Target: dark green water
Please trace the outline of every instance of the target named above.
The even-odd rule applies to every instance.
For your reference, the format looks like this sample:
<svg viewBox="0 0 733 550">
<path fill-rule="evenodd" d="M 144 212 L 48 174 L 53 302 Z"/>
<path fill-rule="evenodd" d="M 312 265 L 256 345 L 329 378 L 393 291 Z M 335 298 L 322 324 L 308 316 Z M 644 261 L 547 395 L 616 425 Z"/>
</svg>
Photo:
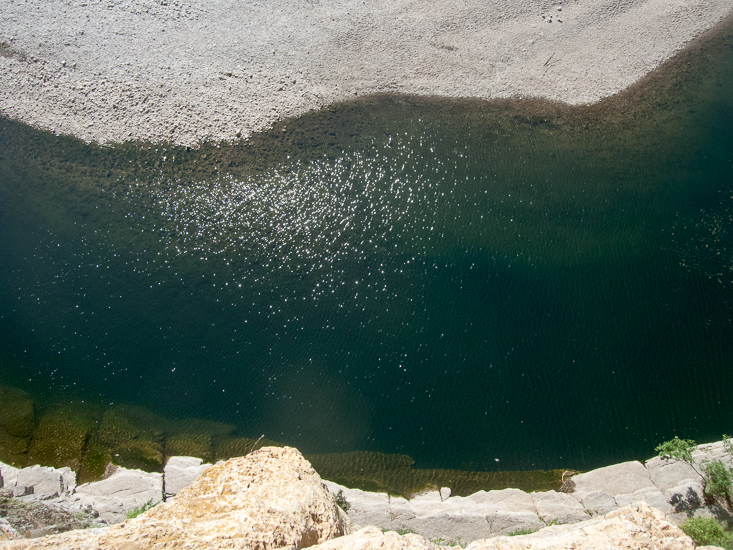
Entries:
<svg viewBox="0 0 733 550">
<path fill-rule="evenodd" d="M 248 144 L 207 145 L 196 151 L 137 143 L 102 149 L 0 120 L 0 379 L 50 399 L 60 395 L 141 404 L 168 416 L 209 418 L 237 424 L 242 433 L 286 442 L 310 453 L 369 450 L 410 454 L 420 467 L 488 469 L 586 468 L 653 455 L 654 445 L 675 435 L 710 441 L 732 430 L 733 334 L 733 53 L 729 29 L 642 88 L 588 110 L 543 104 L 454 102 L 385 97 L 337 107 L 285 123 Z"/>
</svg>

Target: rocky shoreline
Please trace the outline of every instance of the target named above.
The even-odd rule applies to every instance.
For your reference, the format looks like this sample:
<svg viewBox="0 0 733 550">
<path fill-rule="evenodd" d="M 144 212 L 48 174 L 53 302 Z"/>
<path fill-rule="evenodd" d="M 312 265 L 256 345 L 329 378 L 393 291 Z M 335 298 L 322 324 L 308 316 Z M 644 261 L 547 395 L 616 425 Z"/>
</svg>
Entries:
<svg viewBox="0 0 733 550">
<path fill-rule="evenodd" d="M 633 505 L 649 506 L 673 525 L 693 516 L 713 517 L 733 524 L 733 518 L 724 506 L 704 505 L 702 478 L 689 464 L 655 457 L 644 463 L 633 461 L 601 468 L 572 477 L 563 487 L 563 492 L 550 491 L 529 493 L 513 488 L 478 492 L 467 497 L 451 496 L 450 487 L 426 492 L 410 499 L 352 489 L 324 480 L 322 484 L 332 495 L 345 497 L 350 521 L 355 524 L 375 526 L 384 531 L 410 532 L 430 540 L 450 541 L 463 544 L 518 532 L 535 532 L 552 525 L 570 525 L 601 518 Z M 134 513 L 165 501 L 174 501 L 176 496 L 205 477 L 211 469 L 221 468 L 237 459 L 210 465 L 195 457 L 170 457 L 162 474 L 112 466 L 103 480 L 77 486 L 74 472 L 69 469 L 35 466 L 19 469 L 0 462 L 0 507 L 5 515 L 0 524 L 0 540 L 31 538 L 79 528 L 104 528 L 108 525 L 124 523 Z M 693 456 L 697 459 L 720 460 L 730 468 L 732 460 L 721 442 L 699 445 Z M 269 447 L 264 450 L 271 454 L 294 453 L 312 470 L 310 464 L 294 449 Z"/>
<path fill-rule="evenodd" d="M 0 114 L 36 127 L 101 143 L 135 140 L 192 145 L 205 141 L 236 140 L 272 126 L 277 121 L 337 102 L 377 93 L 486 99 L 534 97 L 580 106 L 607 97 L 633 84 L 732 13 L 729 0 L 650 0 L 474 1 L 458 4 L 444 0 L 425 5 L 403 0 L 383 4 L 346 0 L 324 3 L 309 1 L 283 3 L 186 0 L 117 0 L 113 2 L 52 0 L 44 3 L 3 2 L 0 6 Z"/>
</svg>

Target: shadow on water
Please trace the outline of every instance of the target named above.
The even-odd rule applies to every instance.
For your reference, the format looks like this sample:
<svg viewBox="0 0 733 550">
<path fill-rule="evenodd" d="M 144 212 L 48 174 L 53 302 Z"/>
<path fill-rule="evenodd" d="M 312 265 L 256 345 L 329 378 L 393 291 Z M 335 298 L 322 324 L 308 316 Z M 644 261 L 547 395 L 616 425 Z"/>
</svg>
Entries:
<svg viewBox="0 0 733 550">
<path fill-rule="evenodd" d="M 649 456 L 657 443 L 676 434 L 703 440 L 719 438 L 733 419 L 724 397 L 733 380 L 731 308 L 733 287 L 732 227 L 733 79 L 731 24 L 727 23 L 632 88 L 597 105 L 573 108 L 541 101 L 481 101 L 392 96 L 369 97 L 282 122 L 244 143 L 203 144 L 194 150 L 163 144 L 128 143 L 102 147 L 35 130 L 7 119 L 0 120 L 0 273 L 1 379 L 52 401 L 62 394 L 105 404 L 133 402 L 173 418 L 199 417 L 230 423 L 251 437 L 261 433 L 310 453 L 373 451 L 410 455 L 420 467 L 476 470 L 582 468 Z"/>
</svg>

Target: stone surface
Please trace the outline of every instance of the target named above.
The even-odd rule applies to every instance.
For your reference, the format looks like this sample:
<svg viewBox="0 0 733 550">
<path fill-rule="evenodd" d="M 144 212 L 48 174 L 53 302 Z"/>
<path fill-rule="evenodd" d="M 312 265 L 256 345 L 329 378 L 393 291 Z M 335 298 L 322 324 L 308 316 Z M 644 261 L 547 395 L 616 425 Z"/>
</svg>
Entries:
<svg viewBox="0 0 733 550">
<path fill-rule="evenodd" d="M 97 527 L 101 525 L 94 511 L 78 509 L 72 512 L 48 501 L 41 502 L 25 499 L 14 498 L 9 490 L 0 490 L 0 515 L 6 522 L 7 539 L 29 537 L 34 538 L 50 534 L 59 533 L 75 529 L 83 529 L 91 527 Z"/>
<path fill-rule="evenodd" d="M 359 525 L 374 525 L 380 527 L 390 527 L 393 517 L 390 512 L 390 497 L 385 493 L 376 493 L 347 488 L 332 482 L 324 480 L 324 483 L 332 494 L 337 495 L 340 490 L 350 506 L 348 513 L 353 522 Z"/>
<path fill-rule="evenodd" d="M 704 493 L 702 485 L 694 481 L 688 481 L 677 486 L 667 491 L 667 499 L 675 508 L 677 512 L 689 510 L 700 507 L 704 504 Z"/>
<path fill-rule="evenodd" d="M 605 491 L 611 494 L 628 494 L 644 488 L 656 489 L 646 468 L 639 461 L 631 461 L 597 469 L 586 473 L 577 475 L 572 478 L 578 493 L 596 491 Z"/>
<path fill-rule="evenodd" d="M 57 496 L 73 491 L 76 486 L 76 477 L 74 472 L 67 467 L 58 469 L 51 467 L 43 467 L 36 465 L 16 471 L 14 489 L 17 497 L 21 494 L 31 494 L 50 497 Z M 31 491 L 26 491 L 21 488 L 31 488 Z"/>
<path fill-rule="evenodd" d="M 579 500 L 587 512 L 592 516 L 605 514 L 618 507 L 617 506 L 614 496 L 610 493 L 606 491 L 597 490 L 588 492 L 576 493 L 573 495 Z"/>
<path fill-rule="evenodd" d="M 648 550 L 694 550 L 694 542 L 679 529 L 667 521 L 662 513 L 644 504 L 639 504 L 622 508 L 611 512 L 605 516 L 570 525 L 551 526 L 533 534 L 511 537 L 502 536 L 473 542 L 465 550 L 543 550 L 569 548 L 580 550 L 622 548 L 629 550 L 643 549 Z"/>
<path fill-rule="evenodd" d="M 175 496 L 179 492 L 193 483 L 205 469 L 212 465 L 204 462 L 200 458 L 190 457 L 174 456 L 169 459 L 164 469 L 165 491 L 166 497 L 171 496 Z"/>
<path fill-rule="evenodd" d="M 4 549 L 52 548 L 56 550 L 77 550 L 81 548 L 100 550 L 146 550 L 155 548 L 190 549 L 257 548 L 264 550 L 278 548 L 305 548 L 351 532 L 351 521 L 339 508 L 316 472 L 297 450 L 290 448 L 270 448 L 208 468 L 195 482 L 172 499 L 123 524 L 111 526 L 103 533 L 88 534 L 83 531 L 74 531 L 33 541 L 16 541 L 5 543 Z"/>
<path fill-rule="evenodd" d="M 702 477 L 695 470 L 692 466 L 682 461 L 674 460 L 668 460 L 658 457 L 646 461 L 645 465 L 652 481 L 663 493 L 667 494 L 670 489 L 688 481 L 694 481 L 698 483 L 702 483 Z"/>
<path fill-rule="evenodd" d="M 433 550 L 437 547 L 420 535 L 412 534 L 401 535 L 393 531 L 384 532 L 376 527 L 371 526 L 362 529 L 353 534 L 337 538 L 312 547 L 313 550 Z"/>
<path fill-rule="evenodd" d="M 579 502 L 570 495 L 553 491 L 532 493 L 531 497 L 539 517 L 543 522 L 548 523 L 555 521 L 561 524 L 569 523 L 573 523 L 590 519 L 590 516 Z"/>
<path fill-rule="evenodd" d="M 151 501 L 155 504 L 163 500 L 163 482 L 162 475 L 158 473 L 152 473 L 119 467 L 112 476 L 102 481 L 80 485 L 76 490 L 75 497 L 82 505 L 89 506 L 98 511 L 101 517 L 109 523 L 116 523 L 124 521 L 127 513 L 146 504 Z"/>
<path fill-rule="evenodd" d="M 11 465 L 0 462 L 0 488 L 11 488 L 16 486 L 16 482 L 18 473 L 21 470 Z"/>
</svg>

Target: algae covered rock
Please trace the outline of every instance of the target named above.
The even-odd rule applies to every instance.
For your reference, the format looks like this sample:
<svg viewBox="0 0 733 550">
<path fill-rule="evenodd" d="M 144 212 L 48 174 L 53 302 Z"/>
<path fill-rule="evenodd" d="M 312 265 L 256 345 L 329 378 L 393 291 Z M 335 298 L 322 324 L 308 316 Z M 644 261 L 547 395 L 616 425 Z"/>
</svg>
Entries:
<svg viewBox="0 0 733 550">
<path fill-rule="evenodd" d="M 0 428 L 4 430 L 9 435 L 21 438 L 29 437 L 32 435 L 35 423 L 34 410 L 34 404 L 32 398 L 25 392 L 19 389 L 5 386 L 0 386 Z"/>
<path fill-rule="evenodd" d="M 213 421 L 192 418 L 190 419 L 178 420 L 171 423 L 170 434 L 166 442 L 166 456 L 186 456 L 199 458 L 206 462 L 213 462 L 214 448 L 218 446 L 224 441 L 229 440 L 236 430 L 236 426 Z"/>
<path fill-rule="evenodd" d="M 255 450 L 265 447 L 278 447 L 283 445 L 262 437 L 259 440 L 247 438 L 234 438 L 222 442 L 216 449 L 216 460 L 226 460 L 230 458 L 244 456 Z"/>
<path fill-rule="evenodd" d="M 93 479 L 95 475 L 101 475 L 107 463 L 110 462 L 128 468 L 161 472 L 163 465 L 163 445 L 165 431 L 170 424 L 168 420 L 141 407 L 132 405 L 118 405 L 106 411 L 103 416 L 94 444 L 89 451 L 90 456 L 85 458 L 84 479 Z"/>
<path fill-rule="evenodd" d="M 181 434 L 169 438 L 166 442 L 166 454 L 169 456 L 186 456 L 199 458 L 207 462 L 213 462 L 213 448 L 210 436 L 202 434 Z"/>
<path fill-rule="evenodd" d="M 86 445 L 96 424 L 94 410 L 89 407 L 76 407 L 68 406 L 54 411 L 42 417 L 33 435 L 28 452 L 28 463 L 54 467 L 59 468 L 68 467 L 74 470 L 79 470 Z"/>
<path fill-rule="evenodd" d="M 21 466 L 25 465 L 31 436 L 35 425 L 34 403 L 31 397 L 25 392 L 19 389 L 0 385 L 0 461 Z"/>
</svg>

